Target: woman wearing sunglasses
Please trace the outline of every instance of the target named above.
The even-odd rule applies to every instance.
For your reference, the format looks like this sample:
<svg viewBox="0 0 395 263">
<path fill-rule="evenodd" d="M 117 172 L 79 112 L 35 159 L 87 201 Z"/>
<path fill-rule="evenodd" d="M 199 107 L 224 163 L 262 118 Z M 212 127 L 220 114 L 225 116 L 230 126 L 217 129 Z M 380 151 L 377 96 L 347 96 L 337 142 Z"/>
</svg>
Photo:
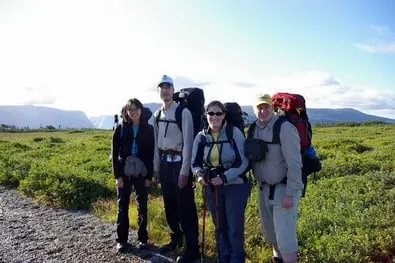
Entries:
<svg viewBox="0 0 395 263">
<path fill-rule="evenodd" d="M 243 147 L 245 139 L 241 131 L 237 128 L 232 126 L 226 122 L 226 110 L 223 104 L 218 101 L 212 101 L 207 105 L 206 114 L 208 127 L 198 133 L 194 141 L 192 155 L 192 171 L 198 177 L 198 181 L 203 185 L 203 197 L 207 202 L 214 224 L 216 228 L 215 232 L 216 246 L 218 262 L 223 263 L 241 263 L 245 262 L 244 238 L 244 220 L 245 210 L 249 194 L 249 187 L 245 175 L 248 165 L 248 161 L 245 157 Z"/>
</svg>

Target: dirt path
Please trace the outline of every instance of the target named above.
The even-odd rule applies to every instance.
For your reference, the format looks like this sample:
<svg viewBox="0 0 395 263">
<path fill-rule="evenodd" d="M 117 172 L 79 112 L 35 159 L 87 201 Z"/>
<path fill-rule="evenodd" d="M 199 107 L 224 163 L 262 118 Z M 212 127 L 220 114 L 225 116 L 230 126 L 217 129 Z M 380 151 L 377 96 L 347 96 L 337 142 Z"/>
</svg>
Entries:
<svg viewBox="0 0 395 263">
<path fill-rule="evenodd" d="M 19 263 L 58 262 L 148 262 L 157 263 L 173 262 L 172 259 L 160 255 L 156 247 L 143 251 L 132 248 L 128 254 L 118 255 L 115 250 L 115 225 L 104 222 L 85 211 L 71 211 L 42 206 L 38 205 L 17 193 L 15 189 L 10 189 L 0 186 L 0 263 L 7 262 Z M 136 233 L 131 231 L 129 240 L 136 240 Z"/>
</svg>

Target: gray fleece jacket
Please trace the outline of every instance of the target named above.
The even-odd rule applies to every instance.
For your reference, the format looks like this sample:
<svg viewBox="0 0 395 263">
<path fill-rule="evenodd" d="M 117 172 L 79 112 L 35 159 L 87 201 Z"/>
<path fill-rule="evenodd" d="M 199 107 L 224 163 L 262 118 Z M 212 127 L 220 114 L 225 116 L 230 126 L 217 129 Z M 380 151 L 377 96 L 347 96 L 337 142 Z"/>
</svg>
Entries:
<svg viewBox="0 0 395 263">
<path fill-rule="evenodd" d="M 223 167 L 225 170 L 224 174 L 226 178 L 228 184 L 240 184 L 244 182 L 240 175 L 245 172 L 248 166 L 248 159 L 244 155 L 244 145 L 245 139 L 241 131 L 237 128 L 233 126 L 233 138 L 240 156 L 241 160 L 239 166 L 234 166 L 236 158 L 235 150 L 232 144 L 228 142 L 227 143 L 219 144 L 220 159 Z M 213 138 L 210 133 L 205 134 L 205 131 L 200 131 L 197 135 L 194 140 L 192 151 L 192 172 L 196 174 L 203 169 L 203 163 L 208 161 L 211 145 L 210 144 L 205 146 L 202 154 L 198 152 L 199 145 L 202 141 L 202 137 L 205 137 L 206 142 L 213 142 Z M 226 122 L 219 133 L 218 141 L 228 141 L 226 134 Z"/>
<path fill-rule="evenodd" d="M 280 144 L 269 144 L 267 153 L 264 160 L 253 164 L 253 172 L 259 182 L 264 182 L 270 185 L 280 183 L 287 176 L 286 195 L 293 196 L 298 191 L 303 190 L 302 175 L 302 163 L 300 149 L 300 138 L 296 127 L 289 122 L 286 121 L 281 124 L 280 137 Z M 278 116 L 274 116 L 267 125 L 262 125 L 257 121 L 253 136 L 254 138 L 261 139 L 268 142 L 271 142 L 273 138 L 273 128 L 274 124 L 278 118 Z"/>
<path fill-rule="evenodd" d="M 159 150 L 172 150 L 182 152 L 182 164 L 180 174 L 185 176 L 189 176 L 189 171 L 191 164 L 191 155 L 194 129 L 192 115 L 186 107 L 182 112 L 182 133 L 176 123 L 172 123 L 158 122 L 158 125 L 154 124 L 155 145 L 154 158 L 154 171 L 159 171 L 160 163 Z M 155 112 L 154 117 L 158 116 L 158 113 L 161 109 L 160 119 L 165 120 L 170 120 L 175 121 L 175 112 L 178 106 L 174 101 L 168 110 L 164 110 L 163 106 Z"/>
</svg>

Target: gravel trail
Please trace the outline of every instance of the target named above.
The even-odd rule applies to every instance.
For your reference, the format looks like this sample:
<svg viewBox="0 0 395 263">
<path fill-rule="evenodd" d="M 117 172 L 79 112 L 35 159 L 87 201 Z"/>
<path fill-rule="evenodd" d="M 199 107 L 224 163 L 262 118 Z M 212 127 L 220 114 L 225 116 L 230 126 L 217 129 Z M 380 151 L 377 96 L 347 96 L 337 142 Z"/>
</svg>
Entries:
<svg viewBox="0 0 395 263">
<path fill-rule="evenodd" d="M 118 255 L 115 249 L 115 225 L 101 220 L 85 211 L 72 211 L 37 205 L 31 200 L 21 195 L 14 189 L 10 189 L 0 186 L 0 263 L 30 263 L 53 262 L 124 262 L 146 262 L 159 263 L 174 262 L 170 258 L 160 255 L 156 246 L 142 252 L 132 246 L 128 254 Z M 137 240 L 135 231 L 130 231 L 129 241 Z"/>
</svg>

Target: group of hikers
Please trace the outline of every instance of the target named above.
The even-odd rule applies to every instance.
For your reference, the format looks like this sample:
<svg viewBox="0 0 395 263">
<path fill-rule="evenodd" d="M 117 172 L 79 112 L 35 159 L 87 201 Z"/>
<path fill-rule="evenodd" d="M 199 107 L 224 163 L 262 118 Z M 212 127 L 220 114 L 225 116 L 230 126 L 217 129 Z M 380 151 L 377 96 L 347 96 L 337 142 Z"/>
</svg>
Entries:
<svg viewBox="0 0 395 263">
<path fill-rule="evenodd" d="M 258 95 L 252 105 L 257 121 L 250 125 L 247 138 L 239 128 L 235 127 L 226 121 L 227 110 L 223 103 L 217 100 L 209 102 L 205 109 L 206 126 L 195 135 L 192 114 L 186 107 L 182 108 L 173 99 L 175 90 L 172 78 L 164 74 L 157 86 L 162 105 L 154 114 L 154 124 L 147 123 L 147 113 L 142 103 L 136 98 L 130 99 L 123 108 L 122 123 L 114 129 L 112 144 L 112 158 L 113 170 L 116 181 L 118 210 L 117 219 L 117 251 L 122 252 L 127 251 L 129 226 L 128 207 L 132 188 L 135 189 L 138 213 L 137 248 L 148 249 L 147 214 L 148 189 L 153 179 L 160 183 L 163 197 L 166 218 L 170 235 L 168 243 L 160 246 L 160 253 L 170 252 L 184 246 L 183 252 L 175 262 L 194 262 L 201 257 L 197 211 L 195 201 L 193 183 L 197 182 L 202 185 L 204 202 L 210 212 L 215 228 L 216 253 L 217 261 L 221 263 L 245 263 L 244 232 L 245 212 L 251 188 L 247 172 L 251 169 L 257 181 L 260 221 L 265 239 L 273 248 L 272 262 L 297 262 L 298 244 L 296 234 L 297 207 L 303 191 L 301 143 L 297 128 L 274 112 L 272 97 L 268 94 Z M 247 144 L 259 147 L 247 153 Z"/>
</svg>

